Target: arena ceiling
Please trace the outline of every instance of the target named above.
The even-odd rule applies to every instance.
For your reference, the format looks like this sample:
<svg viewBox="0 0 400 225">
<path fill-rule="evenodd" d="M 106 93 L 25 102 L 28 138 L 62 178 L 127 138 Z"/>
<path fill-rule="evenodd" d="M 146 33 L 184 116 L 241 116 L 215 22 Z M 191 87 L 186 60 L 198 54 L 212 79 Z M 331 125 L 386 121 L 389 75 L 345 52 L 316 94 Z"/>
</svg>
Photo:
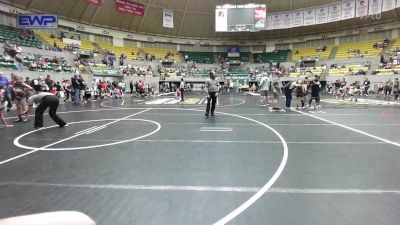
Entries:
<svg viewBox="0 0 400 225">
<path fill-rule="evenodd" d="M 226 4 L 245 4 L 250 3 L 266 4 L 269 12 L 277 12 L 309 7 L 334 2 L 334 0 L 257 0 L 253 1 L 245 0 L 136 0 L 145 6 L 145 13 L 143 17 L 122 13 L 115 10 L 115 0 L 103 0 L 103 4 L 99 7 L 93 4 L 90 4 L 83 0 L 0 0 L 1 2 L 24 9 L 39 12 L 54 13 L 63 18 L 81 22 L 85 24 L 90 24 L 105 27 L 111 29 L 116 29 L 139 33 L 181 37 L 191 37 L 203 39 L 228 39 L 232 40 L 245 39 L 259 39 L 283 37 L 290 37 L 308 34 L 317 34 L 323 32 L 330 32 L 391 22 L 398 21 L 398 17 L 399 9 L 389 12 L 384 13 L 380 20 L 364 19 L 358 18 L 334 23 L 289 29 L 290 30 L 280 30 L 266 31 L 254 33 L 219 33 L 215 32 L 215 6 Z M 162 9 L 174 9 L 174 28 L 164 28 L 162 25 Z"/>
</svg>

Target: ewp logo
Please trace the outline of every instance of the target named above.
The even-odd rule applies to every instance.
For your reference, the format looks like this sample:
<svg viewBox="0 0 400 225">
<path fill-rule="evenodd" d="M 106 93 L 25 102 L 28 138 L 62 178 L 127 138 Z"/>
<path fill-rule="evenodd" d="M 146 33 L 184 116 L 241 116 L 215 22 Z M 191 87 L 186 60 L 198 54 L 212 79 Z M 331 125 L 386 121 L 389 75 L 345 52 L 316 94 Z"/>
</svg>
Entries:
<svg viewBox="0 0 400 225">
<path fill-rule="evenodd" d="M 17 15 L 17 27 L 26 28 L 57 28 L 58 20 L 57 15 L 47 14 L 31 14 L 27 15 Z"/>
</svg>

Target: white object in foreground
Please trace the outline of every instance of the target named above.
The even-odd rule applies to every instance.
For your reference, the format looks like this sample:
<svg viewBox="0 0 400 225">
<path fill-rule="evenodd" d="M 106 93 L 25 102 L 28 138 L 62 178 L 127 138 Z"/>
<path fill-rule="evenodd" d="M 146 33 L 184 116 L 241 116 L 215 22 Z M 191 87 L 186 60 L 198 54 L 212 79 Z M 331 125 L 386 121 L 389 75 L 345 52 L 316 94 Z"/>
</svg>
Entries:
<svg viewBox="0 0 400 225">
<path fill-rule="evenodd" d="M 37 214 L 22 216 L 9 218 L 0 220 L 0 225 L 96 225 L 96 223 L 88 216 L 80 212 L 68 211 L 62 211 L 58 212 L 53 212 Z"/>
</svg>

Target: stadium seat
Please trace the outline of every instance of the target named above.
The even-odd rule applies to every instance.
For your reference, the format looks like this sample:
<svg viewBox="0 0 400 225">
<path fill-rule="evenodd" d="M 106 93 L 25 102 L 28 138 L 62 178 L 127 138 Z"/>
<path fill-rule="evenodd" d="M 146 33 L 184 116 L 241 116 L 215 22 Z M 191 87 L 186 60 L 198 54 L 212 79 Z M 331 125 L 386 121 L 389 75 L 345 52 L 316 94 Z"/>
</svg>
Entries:
<svg viewBox="0 0 400 225">
<path fill-rule="evenodd" d="M 187 55 L 189 60 L 195 61 L 197 63 L 206 63 L 210 64 L 214 63 L 214 53 L 210 52 L 195 52 L 183 51 L 185 52 L 181 52 L 184 58 L 186 54 Z"/>
<path fill-rule="evenodd" d="M 262 62 L 266 63 L 275 62 L 285 62 L 287 61 L 288 53 L 291 51 L 289 50 L 277 50 L 279 51 L 270 52 L 259 54 L 255 54 L 254 58 L 256 59 L 261 56 Z"/>
<path fill-rule="evenodd" d="M 338 51 L 336 55 L 336 59 L 345 59 L 357 57 L 357 53 L 351 51 L 361 50 L 360 51 L 360 55 L 363 57 L 377 57 L 382 52 L 382 48 L 373 48 L 373 45 L 377 42 L 379 42 L 376 40 L 370 40 L 372 41 L 367 41 L 352 43 L 342 44 L 338 46 Z"/>
<path fill-rule="evenodd" d="M 326 68 L 323 66 L 321 67 L 308 67 L 302 68 L 298 67 L 296 68 L 296 72 L 291 72 L 289 75 L 289 77 L 303 77 L 308 76 L 321 75 L 324 71 L 325 73 Z"/>
<path fill-rule="evenodd" d="M 298 61 L 303 58 L 308 58 L 308 57 L 324 59 L 329 59 L 329 57 L 333 49 L 333 47 L 332 46 L 328 46 L 326 50 L 327 51 L 317 51 L 317 49 L 315 48 L 296 48 L 292 50 L 292 60 L 294 61 Z"/>
<path fill-rule="evenodd" d="M 359 71 L 362 70 L 366 72 L 368 72 L 369 68 L 360 64 L 350 64 L 352 65 L 348 65 L 344 68 L 331 68 L 329 71 L 329 76 L 335 77 L 336 76 L 345 76 L 349 75 L 350 69 L 351 71 L 351 72 L 355 74 Z"/>
<path fill-rule="evenodd" d="M 22 30 L 15 28 L 11 28 L 8 26 L 0 25 L 0 40 L 3 42 L 7 41 L 12 44 L 15 44 L 21 46 L 29 47 L 33 47 L 37 48 L 42 46 L 42 42 L 38 39 L 32 40 L 22 40 L 18 38 L 19 32 Z"/>
</svg>

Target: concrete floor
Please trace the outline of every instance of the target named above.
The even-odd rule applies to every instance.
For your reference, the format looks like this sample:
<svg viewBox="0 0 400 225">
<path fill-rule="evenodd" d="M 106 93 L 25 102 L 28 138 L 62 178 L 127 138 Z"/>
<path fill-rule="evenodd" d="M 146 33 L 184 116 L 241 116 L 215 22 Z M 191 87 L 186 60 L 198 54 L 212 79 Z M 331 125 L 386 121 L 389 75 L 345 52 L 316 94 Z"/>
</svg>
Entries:
<svg viewBox="0 0 400 225">
<path fill-rule="evenodd" d="M 60 116 L 70 124 L 69 128 L 62 129 L 54 127 L 32 132 L 33 122 L 15 125 L 12 129 L 0 128 L 0 218 L 47 211 L 68 210 L 82 211 L 90 216 L 101 225 L 158 225 L 163 224 L 186 225 L 221 224 L 288 225 L 298 224 L 317 225 L 353 225 L 399 224 L 400 218 L 400 163 L 400 107 L 396 104 L 382 104 L 372 101 L 364 101 L 360 103 L 335 101 L 329 97 L 323 97 L 322 109 L 301 111 L 271 112 L 268 108 L 259 106 L 259 97 L 246 95 L 223 95 L 219 97 L 216 118 L 204 118 L 204 95 L 188 95 L 184 104 L 173 101 L 172 96 L 170 100 L 126 98 L 122 100 L 107 100 L 87 103 L 81 106 L 60 105 Z M 46 115 L 45 126 L 54 126 L 53 122 Z M 242 205 L 253 196 L 248 205 Z M 8 116 L 14 116 L 12 111 Z"/>
</svg>

